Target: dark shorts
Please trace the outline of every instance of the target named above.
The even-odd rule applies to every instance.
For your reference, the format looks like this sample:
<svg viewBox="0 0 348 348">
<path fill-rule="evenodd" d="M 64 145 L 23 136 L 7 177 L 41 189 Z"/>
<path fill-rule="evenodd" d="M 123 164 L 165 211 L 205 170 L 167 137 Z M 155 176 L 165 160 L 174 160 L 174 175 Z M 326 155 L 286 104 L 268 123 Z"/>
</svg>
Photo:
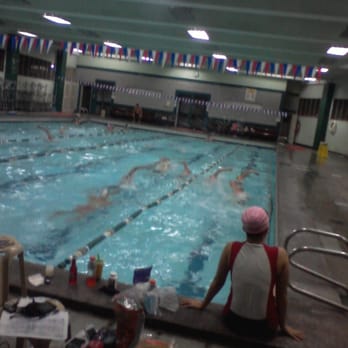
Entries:
<svg viewBox="0 0 348 348">
<path fill-rule="evenodd" d="M 223 319 L 226 326 L 236 333 L 240 335 L 251 337 L 256 337 L 266 339 L 270 339 L 274 337 L 276 333 L 276 330 L 271 328 L 266 320 L 255 320 L 244 318 L 238 315 L 237 315 L 230 311 L 227 315 L 224 315 Z"/>
</svg>

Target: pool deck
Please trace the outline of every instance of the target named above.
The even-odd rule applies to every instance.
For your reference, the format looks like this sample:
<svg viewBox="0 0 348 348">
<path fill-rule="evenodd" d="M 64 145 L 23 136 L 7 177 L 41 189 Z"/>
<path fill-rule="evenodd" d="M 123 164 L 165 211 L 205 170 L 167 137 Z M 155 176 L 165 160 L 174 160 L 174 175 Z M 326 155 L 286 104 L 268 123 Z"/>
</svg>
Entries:
<svg viewBox="0 0 348 348">
<path fill-rule="evenodd" d="M 277 197 L 278 244 L 283 245 L 286 237 L 294 229 L 303 227 L 314 228 L 339 233 L 348 237 L 348 200 L 348 184 L 346 177 L 348 170 L 348 160 L 343 156 L 330 153 L 328 159 L 321 163 L 317 162 L 315 152 L 309 149 L 294 146 L 278 145 L 277 174 L 278 178 Z M 304 331 L 306 336 L 303 342 L 298 343 L 286 337 L 279 336 L 270 341 L 257 340 L 238 336 L 223 326 L 220 317 L 222 305 L 212 304 L 204 311 L 181 308 L 175 313 L 163 311 L 159 317 L 147 317 L 146 326 L 175 333 L 182 334 L 231 347 L 281 347 L 290 348 L 295 347 L 322 348 L 333 347 L 342 348 L 347 346 L 348 313 L 299 294 L 289 288 L 288 295 L 288 323 Z M 68 273 L 64 270 L 56 269 L 51 285 L 46 285 L 35 288 L 27 284 L 30 294 L 51 296 L 59 299 L 68 307 L 76 309 L 85 309 L 103 315 L 108 319 L 113 316 L 111 298 L 96 289 L 86 288 L 83 275 L 79 276 L 79 285 L 75 288 L 68 287 Z M 307 265 L 347 284 L 348 269 L 343 259 L 329 259 L 321 255 L 307 254 L 295 258 Z M 339 302 L 343 299 L 348 305 L 348 293 L 343 290 L 338 291 L 331 286 L 291 267 L 290 278 L 292 282 Z M 334 240 L 327 240 L 321 237 L 306 234 L 295 238 L 290 247 L 309 245 L 348 251 L 346 247 L 340 245 Z M 12 262 L 10 276 L 11 291 L 18 291 L 19 281 L 16 262 Z M 27 275 L 43 271 L 43 266 L 26 263 Z"/>
</svg>

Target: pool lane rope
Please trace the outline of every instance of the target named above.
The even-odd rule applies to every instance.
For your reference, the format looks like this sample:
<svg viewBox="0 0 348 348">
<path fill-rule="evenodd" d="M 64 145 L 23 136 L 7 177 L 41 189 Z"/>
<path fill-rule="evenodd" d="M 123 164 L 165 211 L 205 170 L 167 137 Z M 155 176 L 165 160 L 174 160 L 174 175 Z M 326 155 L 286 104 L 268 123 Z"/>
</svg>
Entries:
<svg viewBox="0 0 348 348">
<path fill-rule="evenodd" d="M 55 135 L 54 138 L 61 138 L 59 139 L 71 138 L 92 137 L 101 136 L 105 137 L 106 133 L 102 132 L 99 131 L 95 133 L 86 133 L 70 134 L 64 135 L 58 134 L 60 135 Z M 0 144 L 11 143 L 22 143 L 20 142 L 27 143 L 33 141 L 38 141 L 43 140 L 43 136 L 34 136 L 36 137 L 27 138 L 15 139 L 17 138 L 11 139 L 0 139 Z M 125 131 L 121 128 L 117 130 L 117 133 L 121 133 Z M 111 135 L 115 132 L 113 132 L 109 135 Z"/>
<path fill-rule="evenodd" d="M 102 148 L 106 146 L 112 146 L 121 145 L 127 142 L 123 140 L 117 140 L 119 141 L 109 143 L 105 143 L 97 145 L 83 147 L 79 147 L 59 149 L 52 150 L 41 152 L 30 154 L 15 156 L 10 157 L 6 158 L 0 158 L 0 163 L 9 163 L 13 161 L 20 160 L 32 159 L 36 158 L 49 156 L 53 154 L 59 154 L 76 151 L 93 150 L 98 148 Z M 146 137 L 138 139 L 132 139 L 131 142 L 137 142 L 148 141 L 156 139 L 160 139 L 160 137 Z M 117 133 L 123 133 L 121 131 Z"/>
<path fill-rule="evenodd" d="M 131 214 L 122 221 L 113 227 L 103 233 L 88 243 L 84 246 L 76 250 L 72 255 L 61 262 L 56 266 L 59 268 L 64 268 L 70 264 L 71 257 L 79 258 L 87 254 L 90 250 L 103 241 L 108 238 L 115 234 L 134 220 L 139 216 L 145 211 L 158 206 L 164 201 L 178 193 L 182 191 L 186 187 L 199 177 L 207 173 L 214 167 L 220 164 L 226 157 L 230 156 L 236 152 L 241 146 L 237 146 L 234 150 L 227 153 L 222 156 L 217 160 L 213 162 L 207 167 L 202 169 L 200 173 L 192 175 L 186 181 L 176 188 L 166 194 L 137 210 Z"/>
</svg>

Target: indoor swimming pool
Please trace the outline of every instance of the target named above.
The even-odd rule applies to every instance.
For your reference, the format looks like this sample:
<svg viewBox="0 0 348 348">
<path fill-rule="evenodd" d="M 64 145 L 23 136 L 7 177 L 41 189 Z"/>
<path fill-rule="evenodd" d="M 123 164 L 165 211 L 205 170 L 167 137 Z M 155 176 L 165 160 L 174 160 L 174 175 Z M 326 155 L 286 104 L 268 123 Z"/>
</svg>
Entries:
<svg viewBox="0 0 348 348">
<path fill-rule="evenodd" d="M 241 226 L 240 217 L 244 208 L 251 205 L 262 205 L 271 215 L 271 231 L 275 229 L 274 207 L 275 181 L 275 153 L 274 149 L 233 143 L 194 138 L 182 135 L 119 127 L 108 128 L 101 124 L 87 123 L 80 125 L 56 122 L 42 123 L 0 123 L 0 205 L 2 233 L 12 235 L 23 244 L 27 261 L 43 264 L 63 265 L 72 253 L 78 255 L 78 272 L 86 272 L 86 263 L 90 255 L 99 255 L 105 262 L 103 277 L 107 278 L 111 271 L 116 271 L 120 282 L 132 283 L 133 269 L 153 265 L 152 274 L 159 286 L 174 286 L 181 295 L 203 298 L 215 272 L 222 248 L 230 240 L 242 240 L 244 236 Z M 229 287 L 228 283 L 214 301 L 221 303 L 225 300 Z M 225 169 L 215 179 L 210 176 L 219 169 Z M 163 158 L 167 159 L 165 168 L 157 166 Z M 236 182 L 237 176 L 242 176 L 241 184 Z M 269 243 L 273 242 L 271 233 Z"/>
</svg>

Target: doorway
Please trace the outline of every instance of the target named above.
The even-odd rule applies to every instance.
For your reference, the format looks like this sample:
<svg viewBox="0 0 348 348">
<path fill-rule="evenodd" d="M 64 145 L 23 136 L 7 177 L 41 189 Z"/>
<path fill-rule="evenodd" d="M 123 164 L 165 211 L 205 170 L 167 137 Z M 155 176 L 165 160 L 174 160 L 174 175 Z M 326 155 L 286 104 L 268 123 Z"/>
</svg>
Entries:
<svg viewBox="0 0 348 348">
<path fill-rule="evenodd" d="M 198 130 L 206 131 L 208 122 L 207 106 L 207 102 L 211 100 L 210 94 L 201 93 L 186 91 L 177 90 L 175 95 L 178 100 L 177 106 L 178 108 L 178 113 L 177 126 L 180 127 L 193 129 Z"/>
<path fill-rule="evenodd" d="M 89 112 L 91 112 L 90 108 L 91 100 L 91 86 L 83 86 L 82 96 L 81 109 L 82 110 L 86 110 Z"/>
</svg>

